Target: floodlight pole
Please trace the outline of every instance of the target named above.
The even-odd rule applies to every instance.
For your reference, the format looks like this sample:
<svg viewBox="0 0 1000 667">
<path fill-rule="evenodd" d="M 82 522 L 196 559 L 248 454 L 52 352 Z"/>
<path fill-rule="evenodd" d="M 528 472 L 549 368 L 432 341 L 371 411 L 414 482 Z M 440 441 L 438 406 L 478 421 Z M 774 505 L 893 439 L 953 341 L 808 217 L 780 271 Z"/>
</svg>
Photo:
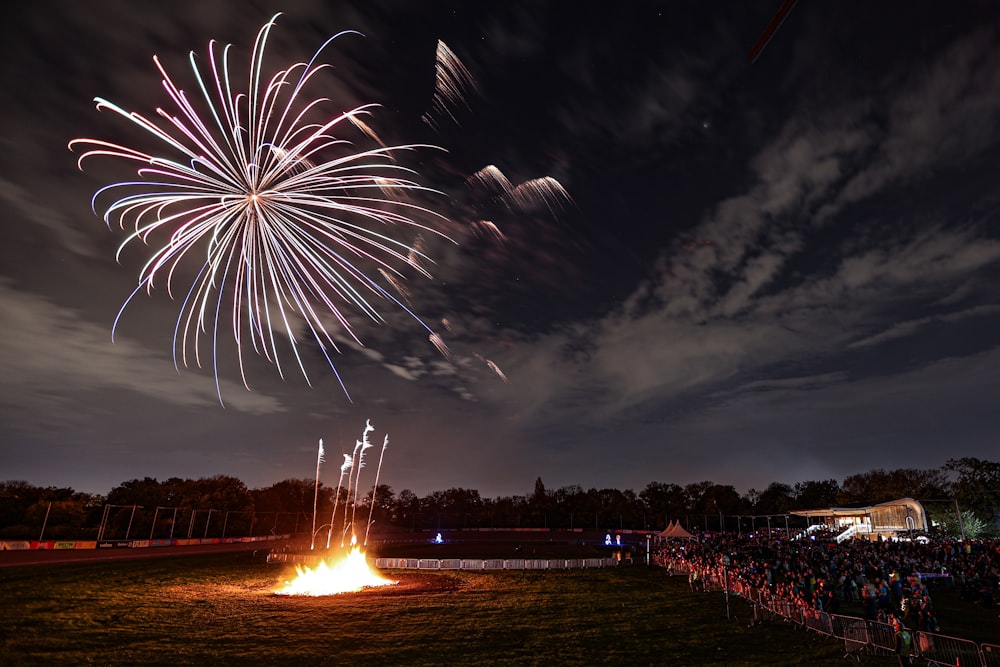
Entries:
<svg viewBox="0 0 1000 667">
<path fill-rule="evenodd" d="M 723 569 L 724 577 L 724 585 L 726 605 L 727 615 L 727 620 L 731 620 L 730 609 L 729 593 L 728 580 L 728 567 L 724 565 Z M 725 560 L 728 560 L 728 557 L 725 557 Z"/>
</svg>

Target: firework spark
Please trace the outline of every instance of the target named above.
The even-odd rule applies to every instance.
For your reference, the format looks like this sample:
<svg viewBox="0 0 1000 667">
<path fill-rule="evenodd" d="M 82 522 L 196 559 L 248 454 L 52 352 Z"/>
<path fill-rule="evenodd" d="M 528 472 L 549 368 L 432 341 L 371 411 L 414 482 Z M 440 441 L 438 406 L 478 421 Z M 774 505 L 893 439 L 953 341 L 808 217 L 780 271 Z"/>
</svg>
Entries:
<svg viewBox="0 0 1000 667">
<path fill-rule="evenodd" d="M 488 165 L 466 178 L 466 185 L 475 193 L 493 203 L 498 203 L 509 209 L 525 211 L 540 207 L 547 207 L 552 213 L 556 213 L 572 202 L 570 195 L 558 180 L 550 176 L 546 176 L 529 180 L 514 186 L 496 165 Z M 480 224 L 493 225 L 484 221 Z"/>
<path fill-rule="evenodd" d="M 514 199 L 521 207 L 526 208 L 533 206 L 546 207 L 554 214 L 561 210 L 571 201 L 568 193 L 562 185 L 554 178 L 550 176 L 546 176 L 536 179 L 532 179 L 521 184 L 516 187 L 513 194 Z"/>
<path fill-rule="evenodd" d="M 487 165 L 467 178 L 466 181 L 470 188 L 474 190 L 480 190 L 491 198 L 496 197 L 506 200 L 513 196 L 514 187 L 509 180 L 497 166 L 493 165 Z"/>
<path fill-rule="evenodd" d="M 438 124 L 437 118 L 446 116 L 456 123 L 459 122 L 451 110 L 458 103 L 465 103 L 465 98 L 468 93 L 478 91 L 478 86 L 470 72 L 454 53 L 444 42 L 439 40 L 436 51 L 436 84 L 431 109 L 422 119 L 429 125 L 435 128 Z"/>
<path fill-rule="evenodd" d="M 510 383 L 506 375 L 499 367 L 496 363 L 491 360 L 486 359 L 486 365 L 498 375 L 505 383 Z"/>
<path fill-rule="evenodd" d="M 344 476 L 349 473 L 353 466 L 353 456 L 344 453 L 344 461 L 340 469 L 340 475 L 334 498 L 334 503 L 328 530 L 326 548 L 330 548 L 332 534 L 343 483 Z M 346 509 L 345 511 L 345 522 L 346 520 Z"/>
<path fill-rule="evenodd" d="M 69 142 L 70 149 L 82 148 L 78 167 L 92 157 L 107 157 L 137 164 L 138 180 L 114 183 L 98 190 L 92 203 L 96 214 L 99 199 L 111 197 L 103 216 L 110 228 L 113 219 L 128 233 L 117 254 L 137 240 L 155 248 L 139 274 L 139 282 L 114 321 L 113 336 L 126 307 L 141 290 L 151 293 L 157 280 L 164 281 L 171 298 L 185 259 L 201 265 L 183 300 L 174 335 L 175 366 L 203 365 L 202 348 L 210 344 L 212 366 L 221 403 L 218 351 L 221 333 L 230 319 L 242 381 L 249 390 L 244 355 L 250 349 L 267 359 L 285 377 L 281 359 L 290 350 L 306 382 L 312 384 L 299 351 L 300 338 L 313 338 L 345 390 L 330 353 L 339 351 L 334 332 L 343 333 L 362 345 L 348 318 L 353 312 L 383 324 L 378 304 L 386 302 L 405 311 L 432 335 L 436 333 L 375 278 L 384 276 L 394 289 L 408 266 L 429 277 L 424 264 L 432 260 L 400 237 L 425 231 L 451 241 L 443 229 L 444 217 L 412 200 L 414 194 L 436 192 L 416 182 L 414 172 L 396 162 L 400 152 L 437 147 L 418 144 L 385 146 L 366 121 L 375 104 L 327 113 L 331 100 L 308 94 L 309 85 L 329 66 L 317 62 L 322 50 L 349 30 L 328 39 L 308 63 L 298 62 L 267 77 L 263 66 L 265 46 L 278 14 L 259 30 L 252 50 L 246 91 L 239 91 L 230 58 L 231 44 L 220 49 L 214 40 L 208 47 L 207 73 L 200 69 L 193 52 L 189 58 L 199 93 L 191 97 L 174 83 L 157 57 L 153 58 L 174 110 L 156 109 L 158 120 L 131 112 L 103 98 L 95 98 L 98 110 L 110 110 L 152 136 L 164 151 L 154 154 L 101 139 L 81 138 Z M 355 148 L 355 141 L 375 144 L 370 148 Z"/>
</svg>

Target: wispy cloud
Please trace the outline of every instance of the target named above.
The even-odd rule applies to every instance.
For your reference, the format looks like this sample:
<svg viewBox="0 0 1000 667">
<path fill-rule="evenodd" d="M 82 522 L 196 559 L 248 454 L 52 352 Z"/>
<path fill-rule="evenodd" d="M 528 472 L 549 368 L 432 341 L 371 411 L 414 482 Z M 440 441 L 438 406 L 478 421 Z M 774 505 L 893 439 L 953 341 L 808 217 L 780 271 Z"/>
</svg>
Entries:
<svg viewBox="0 0 1000 667">
<path fill-rule="evenodd" d="M 148 396 L 176 406 L 220 406 L 212 378 L 190 373 L 177 373 L 169 359 L 153 353 L 134 340 L 124 339 L 112 344 L 109 329 L 85 321 L 79 312 L 63 307 L 44 297 L 15 289 L 9 280 L 0 280 L 0 302 L 4 303 L 5 336 L 0 337 L 0 403 L 8 426 L 19 424 L 24 428 L 47 431 L 64 422 L 75 424 L 90 418 L 80 402 L 109 391 L 124 391 Z M 247 392 L 241 385 L 225 383 L 228 408 L 250 414 L 266 414 L 286 411 L 279 402 L 263 394 Z"/>
</svg>

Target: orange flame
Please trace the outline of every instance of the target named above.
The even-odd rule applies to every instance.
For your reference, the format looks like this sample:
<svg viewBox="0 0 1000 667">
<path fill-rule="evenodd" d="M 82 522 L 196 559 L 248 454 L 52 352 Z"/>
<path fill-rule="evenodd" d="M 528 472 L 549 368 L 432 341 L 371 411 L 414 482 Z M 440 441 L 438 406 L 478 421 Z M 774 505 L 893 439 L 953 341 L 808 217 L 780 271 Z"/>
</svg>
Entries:
<svg viewBox="0 0 1000 667">
<path fill-rule="evenodd" d="M 323 560 L 314 567 L 296 566 L 296 578 L 285 583 L 284 587 L 276 591 L 277 594 L 288 595 L 321 596 L 360 591 L 364 588 L 394 585 L 399 582 L 385 579 L 377 571 L 370 567 L 364 553 L 355 545 L 344 557 L 338 560 Z"/>
</svg>

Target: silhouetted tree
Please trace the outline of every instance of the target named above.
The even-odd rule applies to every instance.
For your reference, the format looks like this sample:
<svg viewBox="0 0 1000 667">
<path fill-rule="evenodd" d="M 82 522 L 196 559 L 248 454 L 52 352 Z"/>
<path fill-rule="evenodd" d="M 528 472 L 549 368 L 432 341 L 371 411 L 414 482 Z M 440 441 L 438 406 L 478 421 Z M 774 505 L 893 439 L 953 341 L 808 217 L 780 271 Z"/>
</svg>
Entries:
<svg viewBox="0 0 1000 667">
<path fill-rule="evenodd" d="M 919 498 L 941 498 L 948 495 L 949 483 L 942 469 L 898 469 L 890 471 L 876 469 L 864 473 L 848 476 L 843 482 L 838 500 L 839 504 L 847 506 L 876 504 L 905 497 Z"/>
<path fill-rule="evenodd" d="M 792 486 L 778 482 L 772 482 L 766 489 L 760 492 L 752 508 L 752 512 L 757 515 L 774 515 L 787 513 L 790 509 L 794 500 L 794 492 Z"/>
<path fill-rule="evenodd" d="M 794 499 L 791 509 L 811 509 L 826 508 L 836 506 L 840 495 L 840 485 L 835 479 L 819 481 L 814 480 L 803 482 L 799 482 L 794 485 Z"/>
<path fill-rule="evenodd" d="M 667 523 L 673 520 L 684 519 L 688 512 L 687 501 L 687 495 L 683 487 L 672 483 L 650 482 L 639 494 L 639 498 L 644 502 L 649 514 L 649 525 L 653 528 L 665 528 Z"/>
<path fill-rule="evenodd" d="M 417 528 L 417 521 L 420 510 L 420 502 L 418 497 L 409 489 L 404 489 L 396 496 L 393 509 L 393 516 L 392 520 L 394 524 L 403 528 L 413 529 Z"/>
<path fill-rule="evenodd" d="M 988 461 L 970 457 L 957 459 L 949 459 L 943 468 L 957 475 L 951 486 L 952 491 L 962 507 L 971 511 L 988 524 L 995 523 L 1000 517 L 1000 462 Z"/>
</svg>

